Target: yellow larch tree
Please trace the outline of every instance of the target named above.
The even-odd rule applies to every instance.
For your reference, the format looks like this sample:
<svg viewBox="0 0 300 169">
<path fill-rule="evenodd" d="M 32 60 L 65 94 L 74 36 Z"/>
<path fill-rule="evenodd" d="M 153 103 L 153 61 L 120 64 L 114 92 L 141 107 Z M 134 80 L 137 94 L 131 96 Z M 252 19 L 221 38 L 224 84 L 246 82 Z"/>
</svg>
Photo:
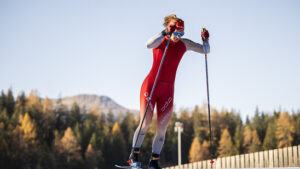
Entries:
<svg viewBox="0 0 300 169">
<path fill-rule="evenodd" d="M 22 133 L 22 141 L 26 147 L 30 146 L 30 144 L 35 144 L 37 142 L 36 139 L 37 135 L 36 128 L 35 124 L 30 117 L 28 113 L 26 113 L 24 117 L 21 114 L 20 117 L 20 121 L 21 123 L 20 130 Z"/>
<path fill-rule="evenodd" d="M 86 162 L 85 167 L 88 168 L 97 168 L 97 154 L 95 150 L 93 148 L 91 144 L 89 144 L 85 153 L 85 164 Z"/>
<path fill-rule="evenodd" d="M 234 149 L 231 136 L 227 128 L 223 130 L 220 141 L 219 142 L 218 153 L 220 154 L 220 158 L 221 157 L 232 155 L 233 151 L 234 151 Z"/>
<path fill-rule="evenodd" d="M 278 140 L 278 148 L 280 148 L 290 146 L 292 145 L 293 138 L 293 134 L 295 131 L 295 127 L 288 113 L 286 112 L 282 112 L 284 113 L 281 113 L 278 119 L 276 124 L 277 124 L 276 132 L 276 137 Z"/>
<path fill-rule="evenodd" d="M 120 128 L 118 124 L 119 123 L 114 123 L 112 130 L 112 134 L 114 135 L 118 133 L 120 133 Z"/>
<path fill-rule="evenodd" d="M 253 130 L 251 133 L 252 137 L 251 142 L 251 144 L 249 148 L 249 152 L 251 153 L 256 152 L 261 150 L 261 142 L 258 135 L 256 130 Z"/>
<path fill-rule="evenodd" d="M 199 161 L 201 160 L 200 155 L 201 147 L 198 137 L 196 137 L 198 136 L 194 137 L 189 153 L 189 162 L 194 162 Z"/>
<path fill-rule="evenodd" d="M 200 157 L 201 160 L 208 160 L 210 157 L 210 149 L 209 151 L 210 147 L 209 142 L 206 140 L 204 140 L 201 146 Z"/>
<path fill-rule="evenodd" d="M 50 114 L 51 113 L 53 109 L 53 105 L 52 101 L 48 98 L 45 98 L 44 102 L 43 103 L 43 112 L 46 114 Z"/>
<path fill-rule="evenodd" d="M 252 132 L 249 126 L 247 124 L 244 129 L 243 136 L 243 146 L 245 150 L 245 153 L 248 153 L 251 145 L 252 139 Z"/>
<path fill-rule="evenodd" d="M 32 109 L 32 108 L 36 110 L 37 111 L 41 112 L 43 108 L 40 97 L 38 95 L 37 91 L 31 91 L 31 92 L 27 98 L 27 105 L 26 103 L 27 108 Z"/>
<path fill-rule="evenodd" d="M 82 161 L 81 151 L 81 147 L 80 147 L 72 130 L 69 126 L 64 133 L 64 135 L 61 140 L 62 151 L 68 156 L 66 156 L 68 164 L 70 165 L 73 163 L 81 163 Z"/>
</svg>

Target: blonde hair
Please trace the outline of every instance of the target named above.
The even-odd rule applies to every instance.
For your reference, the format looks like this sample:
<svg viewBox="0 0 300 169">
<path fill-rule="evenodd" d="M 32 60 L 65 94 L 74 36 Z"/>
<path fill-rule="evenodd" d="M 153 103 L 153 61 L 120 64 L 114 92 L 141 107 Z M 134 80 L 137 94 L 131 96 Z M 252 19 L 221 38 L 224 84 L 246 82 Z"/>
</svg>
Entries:
<svg viewBox="0 0 300 169">
<path fill-rule="evenodd" d="M 172 19 L 180 19 L 178 18 L 177 17 L 175 14 L 170 14 L 172 15 L 169 15 L 164 18 L 164 22 L 163 25 L 164 27 L 168 27 L 169 23 Z"/>
</svg>

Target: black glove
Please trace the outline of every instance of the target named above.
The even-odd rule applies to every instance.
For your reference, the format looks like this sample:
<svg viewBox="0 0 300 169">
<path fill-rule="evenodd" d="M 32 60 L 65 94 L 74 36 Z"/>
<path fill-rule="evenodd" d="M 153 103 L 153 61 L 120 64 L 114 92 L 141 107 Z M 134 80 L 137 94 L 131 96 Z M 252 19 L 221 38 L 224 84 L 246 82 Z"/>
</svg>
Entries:
<svg viewBox="0 0 300 169">
<path fill-rule="evenodd" d="M 168 29 L 167 28 L 165 29 L 160 33 L 164 36 L 169 35 Z"/>
<path fill-rule="evenodd" d="M 161 32 L 161 33 L 163 36 L 170 35 L 174 32 L 176 28 L 176 24 L 174 25 L 170 25 Z"/>
</svg>

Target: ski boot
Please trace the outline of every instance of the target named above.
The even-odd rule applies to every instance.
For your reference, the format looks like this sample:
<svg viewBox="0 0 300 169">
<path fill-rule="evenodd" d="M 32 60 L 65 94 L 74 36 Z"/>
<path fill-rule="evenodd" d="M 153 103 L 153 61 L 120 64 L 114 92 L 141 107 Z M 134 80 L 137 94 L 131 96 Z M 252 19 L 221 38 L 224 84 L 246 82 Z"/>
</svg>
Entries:
<svg viewBox="0 0 300 169">
<path fill-rule="evenodd" d="M 128 163 L 132 168 L 137 169 L 141 169 L 141 162 L 138 161 L 138 155 L 140 151 L 140 149 L 138 148 L 133 148 L 129 157 L 129 159 Z"/>
<path fill-rule="evenodd" d="M 152 153 L 151 159 L 150 160 L 148 169 L 161 169 L 161 168 L 158 163 L 159 158 L 159 154 Z"/>
</svg>

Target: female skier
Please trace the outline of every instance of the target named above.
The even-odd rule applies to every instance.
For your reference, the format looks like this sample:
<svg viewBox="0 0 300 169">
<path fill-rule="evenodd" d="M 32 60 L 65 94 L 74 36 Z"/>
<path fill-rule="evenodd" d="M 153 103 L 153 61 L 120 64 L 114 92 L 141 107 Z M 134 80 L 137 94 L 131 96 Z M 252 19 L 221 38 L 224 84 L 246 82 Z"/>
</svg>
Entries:
<svg viewBox="0 0 300 169">
<path fill-rule="evenodd" d="M 139 151 L 147 129 L 152 120 L 154 108 L 156 104 L 157 113 L 156 134 L 152 146 L 152 153 L 149 164 L 149 169 L 161 169 L 158 163 L 160 153 L 164 143 L 166 130 L 173 111 L 173 107 L 174 85 L 177 68 L 182 57 L 186 51 L 191 50 L 200 53 L 204 53 L 204 49 L 203 45 L 194 42 L 188 39 L 181 38 L 184 34 L 184 21 L 176 17 L 176 15 L 172 14 L 164 18 L 164 27 L 167 28 L 159 34 L 150 38 L 147 42 L 147 48 L 153 48 L 153 64 L 150 72 L 143 82 L 140 93 L 140 123 L 134 134 L 132 146 L 133 146 L 128 163 L 133 167 L 141 167 L 141 164 L 138 159 Z M 169 36 L 171 36 L 171 39 L 165 55 L 165 58 L 158 77 L 156 87 L 151 98 L 144 122 L 141 128 L 141 123 L 144 115 L 148 99 L 158 71 Z M 201 35 L 204 43 L 206 44 L 207 53 L 209 53 L 210 49 L 208 42 L 209 34 L 206 29 L 202 29 Z"/>
</svg>

